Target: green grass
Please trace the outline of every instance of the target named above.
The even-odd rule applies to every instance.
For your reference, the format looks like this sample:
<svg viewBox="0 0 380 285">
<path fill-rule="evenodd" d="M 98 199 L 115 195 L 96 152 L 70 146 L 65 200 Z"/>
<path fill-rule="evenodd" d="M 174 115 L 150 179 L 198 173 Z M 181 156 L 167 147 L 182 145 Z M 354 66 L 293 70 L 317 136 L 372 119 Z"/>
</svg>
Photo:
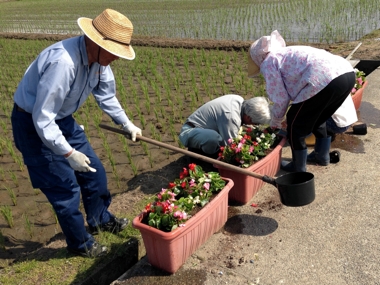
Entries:
<svg viewBox="0 0 380 285">
<path fill-rule="evenodd" d="M 57 285 L 72 284 L 78 284 L 96 271 L 97 268 L 108 262 L 118 256 L 125 254 L 126 246 L 130 238 L 135 238 L 139 236 L 139 231 L 133 228 L 130 224 L 127 228 L 117 235 L 105 232 L 101 232 L 96 238 L 98 242 L 107 246 L 110 251 L 106 256 L 92 259 L 73 255 L 67 252 L 65 248 L 56 249 L 53 254 L 50 254 L 48 259 L 45 255 L 34 254 L 33 257 L 16 263 L 11 266 L 7 266 L 0 271 L 0 284 L 5 285 L 21 284 L 30 285 L 38 284 L 41 285 L 53 284 Z M 2 248 L 0 242 L 0 250 L 4 250 Z"/>
</svg>

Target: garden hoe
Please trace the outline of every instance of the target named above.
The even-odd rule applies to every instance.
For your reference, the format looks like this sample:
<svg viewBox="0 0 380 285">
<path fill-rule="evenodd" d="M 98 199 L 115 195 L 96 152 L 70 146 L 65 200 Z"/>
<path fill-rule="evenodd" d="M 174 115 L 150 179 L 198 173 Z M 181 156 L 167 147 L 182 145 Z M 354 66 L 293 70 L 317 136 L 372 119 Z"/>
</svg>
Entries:
<svg viewBox="0 0 380 285">
<path fill-rule="evenodd" d="M 209 163 L 214 164 L 238 173 L 260 179 L 265 182 L 273 185 L 278 189 L 282 203 L 287 206 L 297 207 L 306 205 L 314 201 L 315 197 L 314 176 L 312 173 L 306 172 L 297 172 L 285 174 L 277 178 L 270 177 L 266 175 L 261 175 L 227 163 L 183 149 L 154 140 L 137 134 L 136 139 L 168 149 Z M 100 123 L 99 127 L 117 133 L 124 135 L 130 138 L 130 134 L 124 130 L 105 125 Z"/>
</svg>

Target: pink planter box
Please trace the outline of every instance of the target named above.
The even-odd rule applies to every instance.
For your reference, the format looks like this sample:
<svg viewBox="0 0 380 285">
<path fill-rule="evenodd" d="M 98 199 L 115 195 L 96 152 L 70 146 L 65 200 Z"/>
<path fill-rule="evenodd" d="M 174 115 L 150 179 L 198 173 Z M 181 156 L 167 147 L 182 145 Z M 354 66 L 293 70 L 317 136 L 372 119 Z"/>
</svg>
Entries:
<svg viewBox="0 0 380 285">
<path fill-rule="evenodd" d="M 231 170 L 224 168 L 219 165 L 213 165 L 218 169 L 221 176 L 230 178 L 234 181 L 234 185 L 229 193 L 229 201 L 234 202 L 238 204 L 245 204 L 249 202 L 263 185 L 265 182 L 260 179 L 250 176 L 235 172 Z M 286 138 L 283 138 L 270 154 L 255 163 L 249 167 L 244 169 L 249 171 L 257 173 L 261 175 L 273 176 L 279 171 L 280 167 L 282 151 L 283 146 L 286 142 Z"/>
<path fill-rule="evenodd" d="M 141 222 L 147 212 L 142 212 L 139 216 L 135 217 L 132 224 L 134 228 L 139 229 L 143 239 L 149 263 L 155 267 L 171 273 L 175 272 L 184 264 L 188 257 L 192 254 L 216 232 L 226 223 L 228 216 L 228 193 L 235 183 L 227 178 L 222 178 L 227 182 L 226 185 L 212 201 L 206 205 L 196 214 L 187 221 L 184 227 L 178 228 L 171 232 L 164 232 Z"/>
<path fill-rule="evenodd" d="M 366 80 L 363 85 L 360 89 L 356 91 L 354 95 L 352 95 L 353 103 L 354 101 L 355 108 L 357 111 L 360 107 L 364 90 L 366 87 L 368 83 L 368 81 Z"/>
</svg>

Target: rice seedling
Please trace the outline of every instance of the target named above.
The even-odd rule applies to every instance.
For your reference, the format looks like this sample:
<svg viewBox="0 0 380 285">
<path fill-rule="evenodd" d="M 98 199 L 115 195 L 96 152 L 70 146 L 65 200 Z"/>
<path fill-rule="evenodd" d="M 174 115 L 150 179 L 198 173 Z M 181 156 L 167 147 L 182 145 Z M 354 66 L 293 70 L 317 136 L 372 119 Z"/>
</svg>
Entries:
<svg viewBox="0 0 380 285">
<path fill-rule="evenodd" d="M 31 238 L 33 237 L 34 233 L 34 224 L 31 222 L 27 213 L 23 213 L 23 215 L 22 215 L 24 219 L 24 226 L 30 237 Z"/>
<path fill-rule="evenodd" d="M 135 177 L 138 173 L 138 169 L 137 165 L 133 162 L 133 159 L 130 164 L 132 171 Z"/>
<path fill-rule="evenodd" d="M 9 196 L 10 197 L 13 204 L 15 207 L 17 204 L 17 200 L 16 195 L 13 189 L 5 186 L 6 189 Z"/>
<path fill-rule="evenodd" d="M 19 186 L 18 178 L 15 172 L 11 170 L 8 170 L 8 172 L 12 180 L 16 186 Z"/>
<path fill-rule="evenodd" d="M 13 220 L 12 209 L 7 205 L 3 206 L 0 206 L 0 211 L 3 217 L 6 221 L 9 227 L 12 228 L 13 228 L 14 224 Z"/>
</svg>

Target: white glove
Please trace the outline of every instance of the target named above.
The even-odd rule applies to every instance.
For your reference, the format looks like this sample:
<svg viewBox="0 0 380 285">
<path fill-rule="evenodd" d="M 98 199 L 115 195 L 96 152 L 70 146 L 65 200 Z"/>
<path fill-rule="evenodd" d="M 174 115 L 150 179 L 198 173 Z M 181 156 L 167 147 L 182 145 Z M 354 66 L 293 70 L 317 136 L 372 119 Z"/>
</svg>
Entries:
<svg viewBox="0 0 380 285">
<path fill-rule="evenodd" d="M 96 169 L 93 168 L 89 166 L 90 162 L 89 158 L 84 154 L 80 152 L 73 149 L 72 153 L 67 157 L 66 158 L 73 169 L 80 172 L 86 172 L 90 171 L 92 172 L 96 172 Z"/>
<path fill-rule="evenodd" d="M 136 135 L 142 135 L 142 133 L 141 129 L 135 126 L 132 122 L 129 122 L 124 124 L 123 123 L 122 128 L 123 130 L 130 133 L 132 141 L 136 142 Z"/>
</svg>

